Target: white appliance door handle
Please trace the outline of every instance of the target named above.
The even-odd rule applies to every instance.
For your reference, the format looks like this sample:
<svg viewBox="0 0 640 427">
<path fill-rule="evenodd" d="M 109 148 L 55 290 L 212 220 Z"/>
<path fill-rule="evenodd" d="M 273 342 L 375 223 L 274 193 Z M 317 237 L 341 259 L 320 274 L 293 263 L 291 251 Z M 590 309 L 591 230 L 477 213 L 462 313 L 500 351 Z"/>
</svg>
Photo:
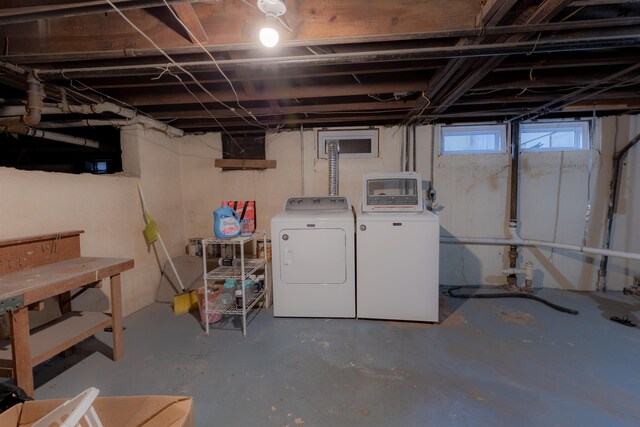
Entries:
<svg viewBox="0 0 640 427">
<path fill-rule="evenodd" d="M 291 265 L 293 260 L 292 252 L 293 251 L 289 249 L 285 249 L 284 252 L 284 265 Z"/>
</svg>

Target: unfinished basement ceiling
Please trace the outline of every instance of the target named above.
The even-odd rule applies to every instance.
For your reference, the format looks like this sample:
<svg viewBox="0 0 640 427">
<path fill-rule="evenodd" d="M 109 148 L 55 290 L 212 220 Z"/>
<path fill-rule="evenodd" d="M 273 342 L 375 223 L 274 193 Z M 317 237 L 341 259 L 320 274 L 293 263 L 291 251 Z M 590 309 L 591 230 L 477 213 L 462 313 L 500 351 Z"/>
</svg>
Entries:
<svg viewBox="0 0 640 427">
<path fill-rule="evenodd" d="M 42 119 L 36 128 L 59 127 L 79 119 L 123 119 L 108 112 L 96 114 L 54 114 L 61 103 L 90 105 L 106 101 L 132 109 L 187 132 L 275 130 L 285 128 L 419 124 L 437 122 L 482 121 L 582 115 L 637 112 L 640 108 L 640 1 L 584 0 L 455 0 L 369 1 L 289 0 L 280 28 L 281 44 L 267 50 L 258 43 L 257 30 L 265 18 L 253 1 L 229 0 L 179 1 L 165 0 L 111 0 L 128 21 L 105 0 L 3 0 L 0 12 L 0 110 L 8 117 L 26 104 L 27 76 L 31 73 L 44 84 L 46 95 Z"/>
</svg>

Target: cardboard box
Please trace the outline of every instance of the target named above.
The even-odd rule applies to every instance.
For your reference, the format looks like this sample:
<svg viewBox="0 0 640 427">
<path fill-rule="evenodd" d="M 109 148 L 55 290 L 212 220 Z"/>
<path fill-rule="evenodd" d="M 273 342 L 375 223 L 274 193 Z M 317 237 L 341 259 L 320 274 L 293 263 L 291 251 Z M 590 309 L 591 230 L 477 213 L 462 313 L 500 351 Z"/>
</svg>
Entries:
<svg viewBox="0 0 640 427">
<path fill-rule="evenodd" d="M 104 427 L 194 427 L 193 406 L 192 398 L 184 396 L 137 396 L 135 397 L 98 397 L 94 402 L 93 406 Z M 69 399 L 56 399 L 54 400 L 39 400 L 29 401 L 12 407 L 0 415 L 0 427 L 28 427 Z"/>
</svg>

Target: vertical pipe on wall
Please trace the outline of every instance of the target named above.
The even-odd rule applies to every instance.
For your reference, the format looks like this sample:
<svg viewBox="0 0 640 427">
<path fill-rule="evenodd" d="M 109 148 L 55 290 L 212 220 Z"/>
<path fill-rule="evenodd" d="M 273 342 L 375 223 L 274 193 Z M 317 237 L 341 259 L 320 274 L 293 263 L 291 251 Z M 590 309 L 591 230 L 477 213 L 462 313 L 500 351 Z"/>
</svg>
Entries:
<svg viewBox="0 0 640 427">
<path fill-rule="evenodd" d="M 435 157 L 436 149 L 436 129 L 437 125 L 431 124 L 431 162 L 430 179 L 431 185 L 434 189 L 435 188 L 434 179 Z"/>
<path fill-rule="evenodd" d="M 593 141 L 594 141 L 594 134 L 596 129 L 596 125 L 595 104 L 591 121 L 589 125 L 589 155 L 587 171 L 587 201 L 585 211 L 585 222 L 582 242 L 582 246 L 586 246 L 590 221 L 591 221 L 592 199 L 591 183 L 593 168 L 593 160 L 595 149 Z"/>
<path fill-rule="evenodd" d="M 405 159 L 406 157 L 406 133 L 404 130 L 402 133 L 401 158 L 400 171 L 406 171 L 405 165 L 406 163 Z"/>
<path fill-rule="evenodd" d="M 518 211 L 517 207 L 518 201 L 518 189 L 520 140 L 519 139 L 519 121 L 514 121 L 511 125 L 510 141 L 511 149 L 510 187 L 509 214 L 509 227 L 516 228 L 518 220 Z M 509 268 L 517 268 L 518 249 L 517 245 L 510 245 L 509 254 Z M 507 276 L 507 285 L 514 288 L 517 286 L 517 277 L 514 273 Z"/>
<path fill-rule="evenodd" d="M 510 133 L 511 150 L 510 198 L 509 204 L 510 210 L 509 217 L 510 227 L 514 227 L 517 226 L 518 216 L 518 188 L 519 166 L 519 150 L 520 146 L 519 135 L 519 128 L 520 122 L 514 121 L 511 125 L 511 135 Z"/>
<path fill-rule="evenodd" d="M 416 145 L 416 129 L 415 125 L 413 126 L 412 127 L 412 163 L 413 163 L 412 168 L 413 171 L 417 171 L 417 166 Z"/>
<path fill-rule="evenodd" d="M 640 139 L 640 132 L 621 150 L 613 155 L 613 163 L 609 194 L 609 202 L 607 210 L 605 234 L 603 247 L 606 250 L 610 249 L 610 244 L 613 220 L 618 197 L 618 188 L 620 176 L 621 165 L 624 158 L 628 152 Z M 608 262 L 608 256 L 604 255 L 601 260 L 600 264 L 600 268 L 598 272 L 598 282 L 596 288 L 597 291 L 606 291 L 606 278 Z"/>
<path fill-rule="evenodd" d="M 305 162 L 304 155 L 304 133 L 303 126 L 301 123 L 300 130 L 300 135 L 301 157 L 301 196 L 305 196 L 305 177 L 304 160 Z"/>
</svg>

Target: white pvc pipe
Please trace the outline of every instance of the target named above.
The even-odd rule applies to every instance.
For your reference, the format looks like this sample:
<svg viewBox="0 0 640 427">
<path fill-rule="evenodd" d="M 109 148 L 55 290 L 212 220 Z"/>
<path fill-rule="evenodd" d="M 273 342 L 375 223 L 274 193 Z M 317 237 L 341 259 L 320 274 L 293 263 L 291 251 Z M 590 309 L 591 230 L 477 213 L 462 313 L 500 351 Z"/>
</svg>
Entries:
<svg viewBox="0 0 640 427">
<path fill-rule="evenodd" d="M 82 121 L 57 125 L 50 122 L 39 122 L 37 126 L 42 128 L 55 126 L 60 127 L 95 126 L 107 125 L 122 126 L 140 124 L 146 127 L 164 132 L 170 136 L 180 137 L 184 135 L 183 131 L 160 121 L 144 116 L 140 115 L 133 110 L 120 107 L 111 103 L 100 103 L 102 104 L 84 105 L 68 105 L 60 104 L 56 107 L 47 106 L 42 108 L 41 114 L 58 114 L 71 113 L 90 114 L 113 113 L 128 120 L 116 119 L 112 120 L 104 119 L 93 120 L 92 118 L 88 120 L 96 123 L 87 124 Z M 0 125 L 8 126 L 18 124 L 22 122 L 22 116 L 26 111 L 25 106 L 5 106 L 0 108 Z"/>
<path fill-rule="evenodd" d="M 22 125 L 14 126 L 3 127 L 8 131 L 14 133 L 30 136 L 42 138 L 83 146 L 94 148 L 99 148 L 100 145 L 98 141 L 54 132 L 45 131 Z"/>
<path fill-rule="evenodd" d="M 469 238 L 441 237 L 439 242 L 447 244 L 473 244 L 486 245 L 509 246 L 542 247 L 561 249 L 595 255 L 599 255 L 615 257 L 640 261 L 640 253 L 629 252 L 589 247 L 584 246 L 542 241 L 538 240 L 518 239 L 494 238 Z"/>
<path fill-rule="evenodd" d="M 61 104 L 60 107 L 62 111 L 66 112 L 86 114 L 92 114 L 111 113 L 129 119 L 128 125 L 140 124 L 146 127 L 164 132 L 170 136 L 180 137 L 184 135 L 184 131 L 157 120 L 144 116 L 140 115 L 134 110 L 122 107 L 109 102 L 87 105 L 67 105 Z"/>
</svg>

